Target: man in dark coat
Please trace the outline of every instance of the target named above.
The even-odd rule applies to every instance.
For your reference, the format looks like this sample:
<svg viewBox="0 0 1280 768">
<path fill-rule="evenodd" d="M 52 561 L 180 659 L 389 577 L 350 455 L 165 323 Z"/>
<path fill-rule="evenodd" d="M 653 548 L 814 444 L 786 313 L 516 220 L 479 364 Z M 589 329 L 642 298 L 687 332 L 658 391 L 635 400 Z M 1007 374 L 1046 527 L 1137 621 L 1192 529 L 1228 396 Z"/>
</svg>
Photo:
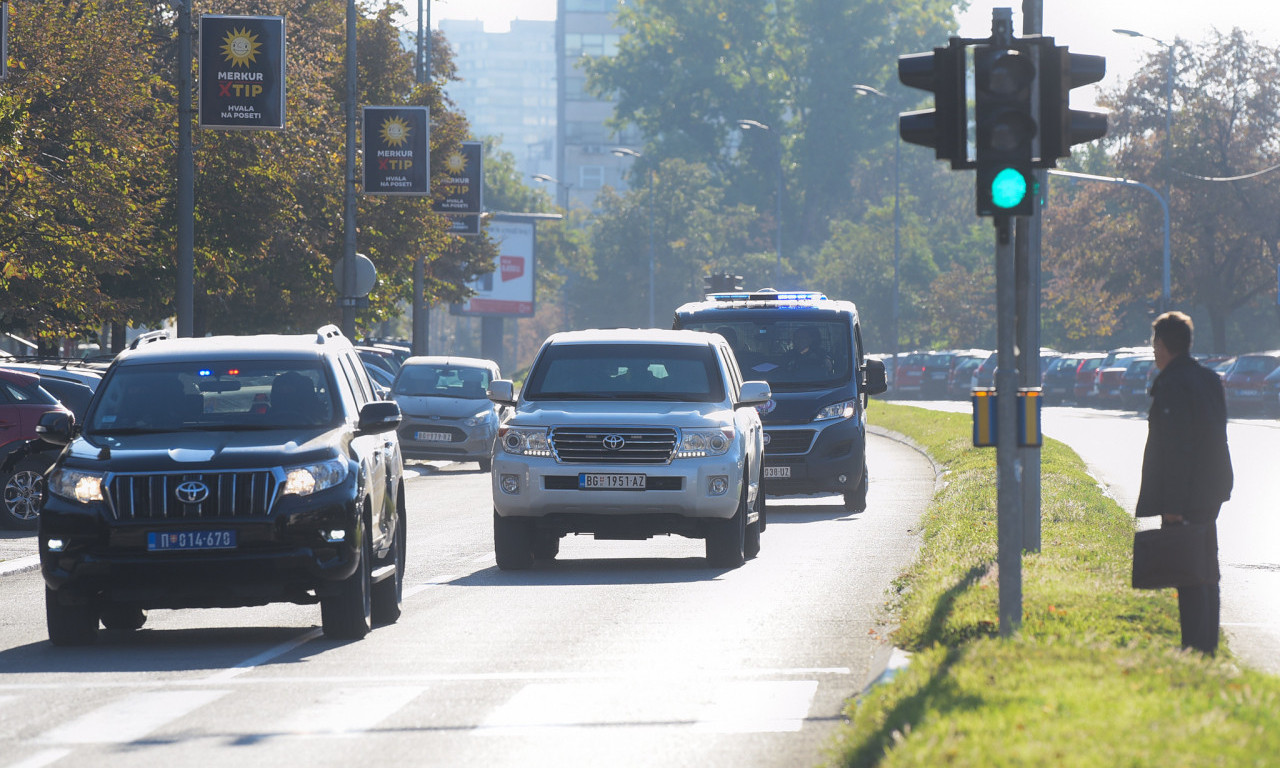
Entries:
<svg viewBox="0 0 1280 768">
<path fill-rule="evenodd" d="M 1196 362 L 1190 355 L 1193 326 L 1191 319 L 1181 312 L 1165 312 L 1153 322 L 1153 347 L 1156 367 L 1161 371 L 1151 386 L 1152 403 L 1149 412 L 1149 433 L 1145 449 L 1140 492 L 1136 507 L 1136 516 L 1162 516 L 1162 527 L 1194 523 L 1209 525 L 1216 542 L 1216 520 L 1221 504 L 1230 497 L 1233 475 L 1227 442 L 1224 388 L 1217 374 Z M 1178 600 L 1183 648 L 1193 648 L 1210 655 L 1215 654 L 1219 632 L 1219 584 L 1178 586 Z"/>
</svg>

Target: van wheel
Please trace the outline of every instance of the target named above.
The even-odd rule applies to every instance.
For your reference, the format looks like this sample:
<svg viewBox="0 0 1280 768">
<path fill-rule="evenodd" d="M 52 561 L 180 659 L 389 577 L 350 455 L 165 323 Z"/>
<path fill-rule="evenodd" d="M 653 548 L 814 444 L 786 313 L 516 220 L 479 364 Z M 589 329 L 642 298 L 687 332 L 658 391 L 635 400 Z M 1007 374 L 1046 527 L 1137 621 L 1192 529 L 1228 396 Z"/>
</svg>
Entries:
<svg viewBox="0 0 1280 768">
<path fill-rule="evenodd" d="M 494 545 L 497 564 L 501 570 L 525 570 L 532 567 L 534 558 L 533 534 L 531 520 L 515 517 L 500 517 L 495 508 L 493 517 L 494 523 Z"/>
<path fill-rule="evenodd" d="M 744 564 L 747 529 L 746 523 L 747 489 L 744 482 L 740 495 L 739 503 L 734 515 L 727 520 L 715 520 L 710 522 L 705 543 L 706 556 L 710 566 L 724 568 L 738 568 Z"/>
<path fill-rule="evenodd" d="M 58 593 L 46 586 L 45 593 L 47 629 L 51 643 L 56 646 L 75 646 L 92 644 L 98 638 L 99 616 L 96 606 L 90 603 L 75 605 L 64 605 L 59 602 Z"/>
<path fill-rule="evenodd" d="M 103 606 L 101 613 L 101 622 L 103 627 L 109 630 L 132 631 L 140 629 L 146 622 L 146 613 L 140 608 L 133 606 L 113 604 Z"/>
<path fill-rule="evenodd" d="M 357 540 L 361 542 L 360 562 L 355 571 L 340 583 L 336 591 L 321 598 L 322 629 L 326 636 L 333 639 L 352 640 L 362 639 L 370 631 L 372 602 L 371 595 L 371 572 L 372 546 L 362 517 L 357 530 Z"/>
<path fill-rule="evenodd" d="M 554 533 L 537 533 L 533 539 L 533 555 L 535 559 L 544 560 L 553 560 L 558 554 L 560 547 L 560 536 Z"/>
<path fill-rule="evenodd" d="M 844 505 L 847 511 L 854 512 L 860 512 L 865 511 L 867 504 L 867 495 L 869 483 L 869 472 L 865 466 L 860 484 L 856 489 L 844 492 Z"/>
</svg>

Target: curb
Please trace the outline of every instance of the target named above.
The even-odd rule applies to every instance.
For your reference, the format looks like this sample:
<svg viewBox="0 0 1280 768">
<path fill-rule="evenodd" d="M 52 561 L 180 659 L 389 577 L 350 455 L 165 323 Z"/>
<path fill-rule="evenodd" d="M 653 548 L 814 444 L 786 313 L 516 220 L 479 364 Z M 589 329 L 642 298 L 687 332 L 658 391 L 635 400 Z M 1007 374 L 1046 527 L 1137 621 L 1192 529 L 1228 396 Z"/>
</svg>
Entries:
<svg viewBox="0 0 1280 768">
<path fill-rule="evenodd" d="M 9 560 L 0 561 L 0 577 L 16 573 L 36 570 L 40 567 L 39 555 L 30 555 Z"/>
</svg>

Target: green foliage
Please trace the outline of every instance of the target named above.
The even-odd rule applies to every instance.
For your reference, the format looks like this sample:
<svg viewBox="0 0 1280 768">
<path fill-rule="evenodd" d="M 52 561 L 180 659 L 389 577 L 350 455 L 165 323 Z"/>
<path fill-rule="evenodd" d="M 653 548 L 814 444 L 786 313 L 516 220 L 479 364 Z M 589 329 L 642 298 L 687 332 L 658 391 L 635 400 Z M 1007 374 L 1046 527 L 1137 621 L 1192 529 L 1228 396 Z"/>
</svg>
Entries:
<svg viewBox="0 0 1280 768">
<path fill-rule="evenodd" d="M 927 513 L 918 560 L 897 584 L 901 625 L 894 635 L 895 644 L 914 651 L 910 665 L 889 683 L 871 689 L 848 706 L 849 725 L 839 732 L 831 763 L 843 766 L 1024 766 L 1065 765 L 1102 768 L 1118 765 L 1267 765 L 1280 746 L 1280 683 L 1275 678 L 1239 668 L 1224 649 L 1216 660 L 1178 650 L 1177 608 L 1170 592 L 1138 592 L 1128 587 L 1133 520 L 1090 479 L 1080 459 L 1057 441 L 1048 440 L 1042 454 L 1042 552 L 1023 556 L 1023 623 L 1013 638 L 997 639 L 996 503 L 994 451 L 969 446 L 969 417 L 878 403 L 872 410 L 872 422 L 913 438 L 947 471 L 947 483 Z"/>
</svg>

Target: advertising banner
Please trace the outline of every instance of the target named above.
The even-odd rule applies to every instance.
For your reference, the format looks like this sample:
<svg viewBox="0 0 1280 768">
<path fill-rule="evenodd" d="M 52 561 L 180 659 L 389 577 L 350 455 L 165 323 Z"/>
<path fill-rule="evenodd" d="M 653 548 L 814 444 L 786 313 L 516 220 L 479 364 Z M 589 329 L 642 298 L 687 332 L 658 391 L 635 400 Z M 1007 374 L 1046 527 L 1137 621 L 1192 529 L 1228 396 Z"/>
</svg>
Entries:
<svg viewBox="0 0 1280 768">
<path fill-rule="evenodd" d="M 364 184 L 364 194 L 404 195 L 429 195 L 429 131 L 428 108 L 424 106 L 392 107 L 371 107 L 363 107 L 363 132 Z"/>
<path fill-rule="evenodd" d="M 529 317 L 534 315 L 534 291 L 535 239 L 533 222 L 506 221 L 494 216 L 488 223 L 487 232 L 498 245 L 498 255 L 494 271 L 481 276 L 469 286 L 476 292 L 468 301 L 451 307 L 452 314 L 516 317 Z"/>
<path fill-rule="evenodd" d="M 199 123 L 200 128 L 241 130 L 248 129 L 280 130 L 284 128 L 285 106 L 285 37 L 283 17 L 203 15 L 200 20 Z"/>
<path fill-rule="evenodd" d="M 478 142 L 463 142 L 458 150 L 451 151 L 444 159 L 444 170 L 447 175 L 441 190 L 443 194 L 436 202 L 434 208 L 438 212 L 453 214 L 480 214 L 482 210 L 482 144 Z"/>
</svg>

